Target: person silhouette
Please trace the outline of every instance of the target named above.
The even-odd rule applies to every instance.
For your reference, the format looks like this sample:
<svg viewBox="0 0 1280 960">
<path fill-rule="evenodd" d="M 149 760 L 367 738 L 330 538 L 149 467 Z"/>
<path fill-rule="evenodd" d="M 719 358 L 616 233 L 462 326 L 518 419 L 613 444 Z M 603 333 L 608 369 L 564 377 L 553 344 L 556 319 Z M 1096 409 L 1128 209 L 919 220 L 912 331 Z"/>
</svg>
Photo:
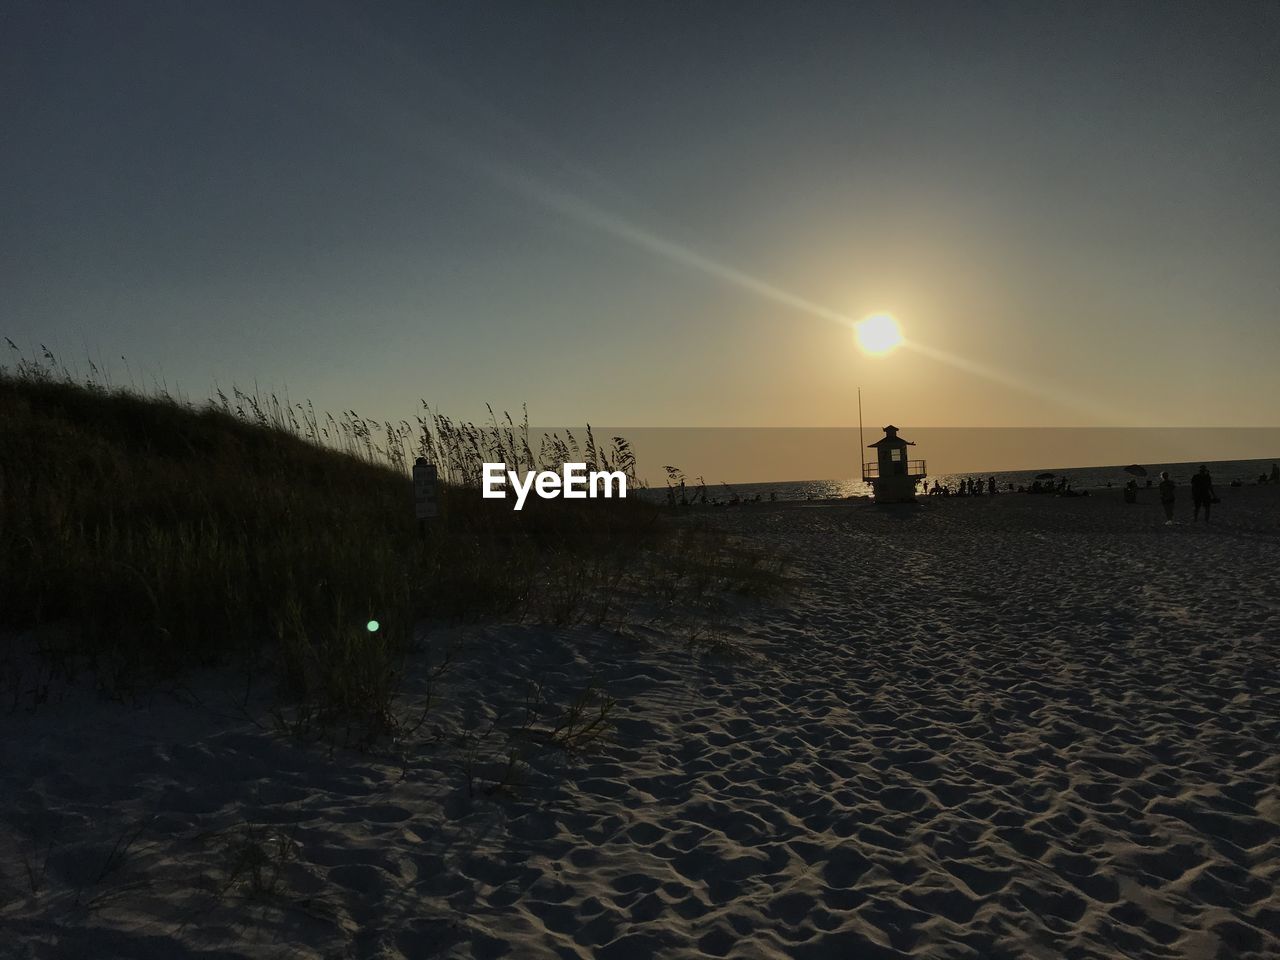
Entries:
<svg viewBox="0 0 1280 960">
<path fill-rule="evenodd" d="M 1161 501 L 1166 517 L 1166 525 L 1172 525 L 1173 521 L 1176 485 L 1170 478 L 1167 470 L 1160 473 L 1161 480 L 1159 487 Z"/>
<path fill-rule="evenodd" d="M 1201 508 L 1203 506 L 1206 524 L 1210 519 L 1210 511 L 1214 496 L 1211 476 L 1205 465 L 1201 465 L 1198 472 L 1194 475 L 1191 481 L 1194 514 L 1192 520 L 1198 520 Z"/>
</svg>

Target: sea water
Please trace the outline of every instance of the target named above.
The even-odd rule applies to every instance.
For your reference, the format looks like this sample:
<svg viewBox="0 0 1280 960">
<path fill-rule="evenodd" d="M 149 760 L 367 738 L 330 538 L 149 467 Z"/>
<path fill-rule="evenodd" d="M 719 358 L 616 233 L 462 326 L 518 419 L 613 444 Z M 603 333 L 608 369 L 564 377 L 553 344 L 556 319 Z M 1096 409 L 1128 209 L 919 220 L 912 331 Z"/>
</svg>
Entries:
<svg viewBox="0 0 1280 960">
<path fill-rule="evenodd" d="M 870 496 L 871 486 L 856 478 L 788 481 L 761 483 L 707 483 L 706 501 L 725 503 L 735 499 L 794 501 Z M 929 475 L 928 479 L 931 489 L 936 481 L 956 491 L 964 479 L 981 479 L 985 493 L 987 479 L 994 476 L 1000 493 L 1008 492 L 1010 483 L 1015 491 L 1020 487 L 1029 488 L 1039 474 L 1053 473 L 1055 482 L 1065 477 L 1074 491 L 1122 488 L 1130 478 L 1123 465 L 1081 467 L 1049 467 L 1033 470 Z M 1163 470 L 1177 483 L 1185 486 L 1202 463 L 1209 468 L 1215 486 L 1226 487 L 1234 481 L 1246 484 L 1257 483 L 1261 474 L 1270 473 L 1273 460 L 1231 460 L 1227 461 L 1196 461 L 1181 463 L 1143 464 L 1148 473 L 1146 478 L 1136 478 L 1139 485 L 1144 486 L 1148 478 L 1156 485 Z M 632 494 L 663 501 L 667 499 L 666 487 L 654 487 Z M 693 499 L 697 485 L 686 484 L 685 498 Z"/>
</svg>

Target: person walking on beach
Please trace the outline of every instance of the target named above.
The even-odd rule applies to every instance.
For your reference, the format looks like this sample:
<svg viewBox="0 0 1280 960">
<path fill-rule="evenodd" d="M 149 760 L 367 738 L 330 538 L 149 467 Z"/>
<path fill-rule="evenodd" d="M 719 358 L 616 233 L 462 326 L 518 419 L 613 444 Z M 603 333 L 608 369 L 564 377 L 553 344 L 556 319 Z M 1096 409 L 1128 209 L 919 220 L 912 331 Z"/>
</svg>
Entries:
<svg viewBox="0 0 1280 960">
<path fill-rule="evenodd" d="M 1173 525 L 1173 520 L 1176 484 L 1170 479 L 1167 471 L 1162 471 L 1160 475 L 1161 479 L 1159 489 L 1161 501 L 1166 517 L 1166 525 Z"/>
<path fill-rule="evenodd" d="M 1205 517 L 1205 522 L 1209 523 L 1211 505 L 1214 498 L 1211 476 L 1205 465 L 1201 465 L 1198 473 L 1193 476 L 1191 483 L 1194 513 L 1193 520 L 1198 520 L 1200 511 L 1203 506 Z"/>
</svg>

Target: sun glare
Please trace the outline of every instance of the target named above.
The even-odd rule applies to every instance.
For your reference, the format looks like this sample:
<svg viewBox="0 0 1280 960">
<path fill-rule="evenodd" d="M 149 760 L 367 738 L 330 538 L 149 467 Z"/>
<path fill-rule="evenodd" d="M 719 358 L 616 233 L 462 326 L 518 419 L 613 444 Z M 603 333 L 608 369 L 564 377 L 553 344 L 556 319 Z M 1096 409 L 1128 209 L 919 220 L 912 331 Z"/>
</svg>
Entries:
<svg viewBox="0 0 1280 960">
<path fill-rule="evenodd" d="M 902 344 L 904 340 L 901 329 L 896 319 L 889 313 L 877 313 L 869 316 L 854 325 L 856 340 L 862 350 L 873 355 L 885 355 Z"/>
</svg>

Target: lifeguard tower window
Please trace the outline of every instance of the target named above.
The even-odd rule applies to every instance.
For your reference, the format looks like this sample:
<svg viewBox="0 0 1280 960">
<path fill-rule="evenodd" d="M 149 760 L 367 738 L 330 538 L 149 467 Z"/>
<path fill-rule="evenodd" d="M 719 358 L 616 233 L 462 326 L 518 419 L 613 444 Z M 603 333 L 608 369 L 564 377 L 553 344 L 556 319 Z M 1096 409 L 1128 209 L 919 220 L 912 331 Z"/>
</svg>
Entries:
<svg viewBox="0 0 1280 960">
<path fill-rule="evenodd" d="M 905 459 L 905 450 L 900 448 L 896 448 L 891 451 L 893 461 L 900 461 Z"/>
</svg>

